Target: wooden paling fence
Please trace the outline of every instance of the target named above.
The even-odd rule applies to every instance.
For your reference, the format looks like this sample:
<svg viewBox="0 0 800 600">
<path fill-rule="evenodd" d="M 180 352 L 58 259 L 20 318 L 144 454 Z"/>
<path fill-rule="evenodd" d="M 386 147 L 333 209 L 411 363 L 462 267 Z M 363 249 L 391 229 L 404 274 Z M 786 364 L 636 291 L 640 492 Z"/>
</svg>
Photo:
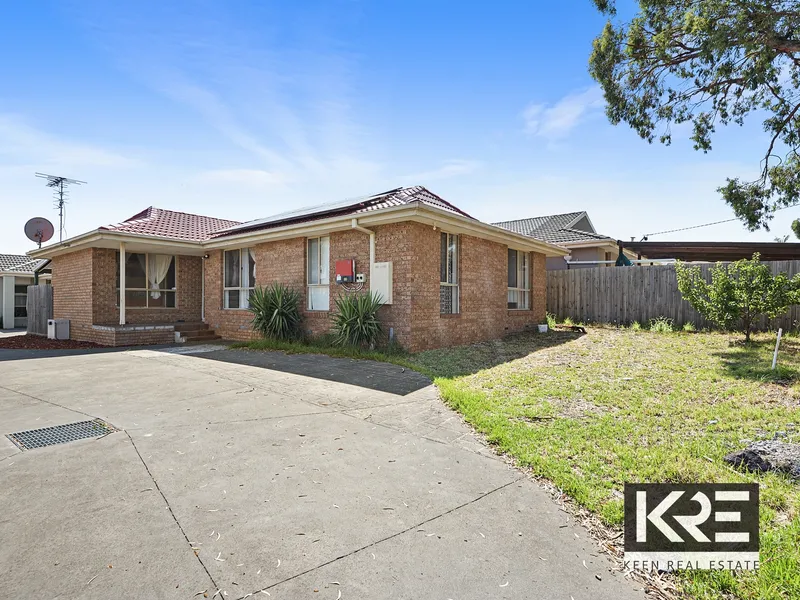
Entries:
<svg viewBox="0 0 800 600">
<path fill-rule="evenodd" d="M 47 321 L 53 318 L 53 289 L 51 285 L 32 285 L 27 287 L 27 299 L 26 303 L 27 313 L 27 333 L 39 335 L 47 335 Z"/>
<path fill-rule="evenodd" d="M 635 321 L 647 326 L 651 319 L 662 317 L 672 319 L 675 326 L 691 323 L 697 328 L 714 328 L 715 324 L 703 318 L 682 298 L 677 286 L 676 272 L 673 265 L 656 265 L 652 266 L 603 267 L 547 271 L 547 310 L 561 320 L 567 317 L 576 322 L 629 325 Z M 800 305 L 795 305 L 783 316 L 771 320 L 763 319 L 758 329 L 776 329 L 780 326 L 786 331 L 796 328 L 800 322 Z M 783 272 L 791 277 L 800 272 L 800 260 L 767 262 L 773 273 Z M 714 264 L 700 264 L 703 275 L 710 281 L 710 271 Z"/>
</svg>

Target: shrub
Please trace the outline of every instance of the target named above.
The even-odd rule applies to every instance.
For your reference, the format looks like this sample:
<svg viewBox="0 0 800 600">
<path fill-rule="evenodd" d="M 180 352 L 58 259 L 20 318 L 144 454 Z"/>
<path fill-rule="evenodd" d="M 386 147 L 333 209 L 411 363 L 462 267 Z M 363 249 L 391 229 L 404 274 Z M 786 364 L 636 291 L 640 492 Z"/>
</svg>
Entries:
<svg viewBox="0 0 800 600">
<path fill-rule="evenodd" d="M 546 315 L 547 324 L 549 329 L 554 329 L 557 323 L 557 321 L 556 317 L 553 313 L 547 312 Z"/>
<path fill-rule="evenodd" d="M 382 304 L 380 297 L 370 292 L 366 293 L 339 296 L 335 301 L 337 311 L 333 317 L 334 343 L 339 346 L 350 345 L 358 347 L 374 347 L 382 334 L 382 328 L 376 313 Z"/>
<path fill-rule="evenodd" d="M 254 316 L 252 322 L 253 329 L 257 331 L 264 337 L 283 340 L 297 340 L 301 335 L 302 312 L 300 307 L 301 303 L 301 294 L 297 290 L 279 283 L 275 283 L 267 288 L 259 287 L 254 289 L 250 297 L 249 310 Z"/>
<path fill-rule="evenodd" d="M 568 327 L 570 327 L 574 326 L 574 322 L 573 321 L 570 317 L 566 317 L 563 321 L 563 324 Z"/>
<path fill-rule="evenodd" d="M 658 317 L 658 318 L 650 320 L 649 327 L 650 331 L 657 333 L 671 333 L 673 330 L 673 320 L 665 317 Z"/>
<path fill-rule="evenodd" d="M 790 279 L 784 272 L 773 276 L 769 267 L 761 263 L 759 254 L 755 253 L 752 258 L 736 261 L 727 266 L 717 263 L 711 270 L 711 282 L 704 280 L 699 266 L 689 267 L 680 262 L 676 262 L 676 274 L 681 295 L 703 316 L 726 329 L 744 331 L 745 341 L 749 341 L 754 325 L 761 316 L 773 318 L 785 312 L 789 306 L 797 302 L 798 289 L 800 285 L 800 275 Z"/>
<path fill-rule="evenodd" d="M 631 330 L 635 331 L 639 331 L 642 329 L 641 325 L 638 321 L 634 321 L 631 325 Z"/>
<path fill-rule="evenodd" d="M 695 332 L 696 330 L 695 326 L 690 322 L 686 322 L 683 326 L 683 331 L 688 332 Z"/>
</svg>

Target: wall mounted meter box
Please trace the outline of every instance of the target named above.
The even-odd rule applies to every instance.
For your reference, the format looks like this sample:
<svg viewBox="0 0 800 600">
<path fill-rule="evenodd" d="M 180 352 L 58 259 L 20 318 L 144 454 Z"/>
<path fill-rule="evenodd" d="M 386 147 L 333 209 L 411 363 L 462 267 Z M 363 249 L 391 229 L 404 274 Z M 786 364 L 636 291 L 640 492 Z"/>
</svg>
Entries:
<svg viewBox="0 0 800 600">
<path fill-rule="evenodd" d="M 348 283 L 353 283 L 355 280 L 355 262 L 352 258 L 347 260 L 337 260 L 335 263 L 335 280 L 337 284 Z"/>
<path fill-rule="evenodd" d="M 393 287 L 393 262 L 375 262 L 372 272 L 370 283 L 370 290 L 381 298 L 381 303 L 389 305 L 393 303 L 392 293 Z"/>
</svg>

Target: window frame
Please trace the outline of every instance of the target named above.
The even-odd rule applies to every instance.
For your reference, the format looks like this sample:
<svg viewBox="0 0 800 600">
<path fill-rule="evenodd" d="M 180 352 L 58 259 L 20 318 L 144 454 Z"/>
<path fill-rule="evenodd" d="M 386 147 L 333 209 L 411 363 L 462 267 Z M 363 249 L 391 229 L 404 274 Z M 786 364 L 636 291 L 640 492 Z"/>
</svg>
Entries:
<svg viewBox="0 0 800 600">
<path fill-rule="evenodd" d="M 320 236 L 306 239 L 306 281 L 307 291 L 306 310 L 312 312 L 325 312 L 330 311 L 330 236 Z M 327 290 L 328 299 L 326 308 L 312 308 L 312 289 L 323 289 Z M 318 283 L 312 283 L 311 270 L 312 260 L 311 245 L 315 240 L 317 243 L 317 277 Z M 323 261 L 323 240 L 327 240 L 327 256 L 325 261 Z M 327 281 L 322 283 L 323 273 L 323 265 L 327 265 Z"/>
<path fill-rule="evenodd" d="M 460 314 L 460 235 L 442 231 L 440 237 L 440 259 L 439 264 L 440 278 L 440 315 L 455 315 Z M 455 300 L 451 301 L 451 310 L 448 312 L 444 312 L 443 307 L 441 294 L 443 287 L 451 288 Z M 444 261 L 445 273 L 444 279 L 453 279 L 453 281 L 441 281 L 442 277 L 442 261 Z M 445 254 L 442 254 L 442 236 L 446 236 L 445 247 Z M 448 260 L 450 254 L 451 246 L 453 249 L 453 261 Z M 455 243 L 451 245 L 453 239 Z"/>
<path fill-rule="evenodd" d="M 27 319 L 27 284 L 19 284 L 15 283 L 14 298 L 14 319 Z M 17 304 L 17 297 L 24 297 L 26 301 L 21 305 Z M 25 292 L 17 292 L 15 288 L 19 287 L 25 286 Z M 19 312 L 24 312 L 24 314 L 17 314 L 17 309 L 23 309 Z"/>
<path fill-rule="evenodd" d="M 223 250 L 222 255 L 222 282 L 223 286 L 222 299 L 222 306 L 223 310 L 249 310 L 249 298 L 255 287 L 257 275 L 255 261 L 255 256 L 252 247 L 244 247 L 239 249 Z M 227 265 L 226 254 L 229 252 L 239 252 L 239 286 L 225 286 L 227 279 L 226 274 Z M 235 307 L 230 307 L 230 291 L 236 291 L 239 295 L 239 306 Z M 253 281 L 250 281 L 249 260 L 252 255 L 253 259 Z M 248 285 L 242 285 L 246 279 Z M 243 253 L 247 252 L 246 261 Z"/>
<path fill-rule="evenodd" d="M 126 300 L 126 310 L 176 310 L 178 307 L 178 255 L 174 254 L 167 254 L 155 252 L 151 253 L 147 252 L 126 252 L 126 261 L 129 256 L 142 253 L 145 257 L 145 264 L 144 268 L 145 276 L 145 283 L 147 283 L 147 274 L 149 270 L 149 255 L 170 256 L 173 260 L 175 272 L 175 288 L 163 288 L 153 289 L 148 287 L 142 288 L 125 287 L 125 292 L 133 291 L 136 292 L 145 292 L 146 306 L 129 306 Z M 150 297 L 149 292 L 155 291 L 162 293 L 170 293 L 174 294 L 174 306 L 150 306 Z M 121 284 L 121 273 L 120 264 L 121 256 L 119 250 L 116 253 L 116 308 L 120 308 Z"/>
<path fill-rule="evenodd" d="M 516 279 L 516 287 L 512 287 L 511 285 L 507 285 L 507 305 L 508 305 L 508 297 L 512 292 L 521 293 L 525 301 L 526 306 L 522 307 L 514 307 L 506 306 L 509 311 L 526 311 L 531 310 L 531 303 L 530 299 L 531 291 L 531 252 L 519 250 L 512 248 L 508 248 L 507 260 L 510 260 L 510 253 L 516 253 L 516 267 L 515 271 Z M 520 288 L 520 279 L 526 285 Z M 511 266 L 507 262 L 507 267 Z M 524 257 L 524 260 L 519 260 Z M 509 274 L 507 268 L 507 275 Z"/>
</svg>

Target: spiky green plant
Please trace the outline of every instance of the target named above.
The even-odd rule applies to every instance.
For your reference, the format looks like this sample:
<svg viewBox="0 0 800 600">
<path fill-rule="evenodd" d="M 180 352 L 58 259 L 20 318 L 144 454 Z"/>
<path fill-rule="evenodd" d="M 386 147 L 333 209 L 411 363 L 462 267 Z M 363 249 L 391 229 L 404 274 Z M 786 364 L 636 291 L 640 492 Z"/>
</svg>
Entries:
<svg viewBox="0 0 800 600">
<path fill-rule="evenodd" d="M 252 322 L 253 329 L 257 331 L 264 337 L 283 340 L 291 340 L 299 338 L 301 333 L 302 314 L 301 309 L 301 294 L 295 289 L 280 283 L 274 283 L 266 288 L 260 287 L 254 289 L 250 297 L 249 310 L 254 316 Z"/>
<path fill-rule="evenodd" d="M 669 333 L 673 332 L 673 320 L 662 316 L 655 319 L 651 319 L 649 325 L 650 331 L 657 333 Z"/>
<path fill-rule="evenodd" d="M 351 295 L 347 294 L 337 297 L 335 301 L 336 309 L 333 320 L 334 343 L 339 346 L 374 347 L 381 335 L 383 329 L 376 313 L 382 304 L 381 298 L 375 294 L 368 292 Z"/>
</svg>

